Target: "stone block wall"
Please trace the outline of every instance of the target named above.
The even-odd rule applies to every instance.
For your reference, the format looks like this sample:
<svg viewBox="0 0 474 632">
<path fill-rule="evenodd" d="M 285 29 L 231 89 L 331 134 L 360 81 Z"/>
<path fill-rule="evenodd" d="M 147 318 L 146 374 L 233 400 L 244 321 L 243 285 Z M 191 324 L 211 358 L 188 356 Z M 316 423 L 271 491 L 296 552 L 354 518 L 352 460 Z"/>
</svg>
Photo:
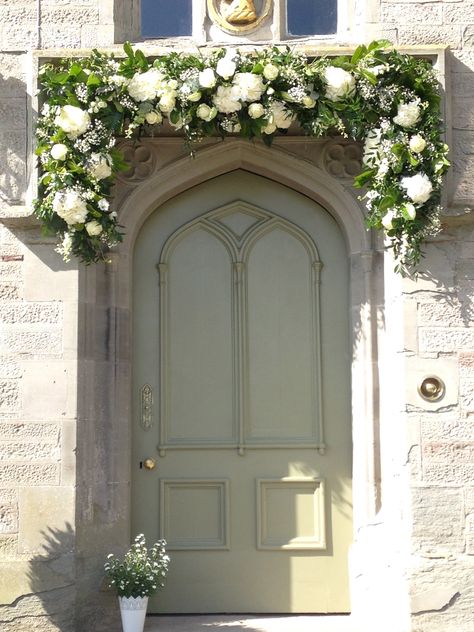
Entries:
<svg viewBox="0 0 474 632">
<path fill-rule="evenodd" d="M 33 62 L 29 53 L 42 48 L 85 48 L 114 45 L 132 34 L 131 2 L 115 0 L 0 0 L 0 214 L 5 220 L 0 226 L 0 625 L 2 632 L 74 630 L 75 580 L 97 592 L 102 541 L 118 544 L 126 531 L 127 518 L 121 498 L 126 494 L 126 471 L 117 472 L 107 448 L 125 445 L 123 438 L 105 445 L 104 436 L 115 437 L 104 395 L 96 388 L 92 405 L 81 415 L 77 399 L 79 351 L 85 332 L 78 333 L 78 319 L 83 317 L 77 266 L 63 264 L 27 214 L 28 184 L 33 168 L 30 145 Z M 397 352 L 403 359 L 406 391 L 401 408 L 381 416 L 381 454 L 391 465 L 382 467 L 382 501 L 388 503 L 393 490 L 401 496 L 391 507 L 409 534 L 393 530 L 382 541 L 381 548 L 402 537 L 404 558 L 386 560 L 400 565 L 411 596 L 411 622 L 393 632 L 473 632 L 474 572 L 474 224 L 471 211 L 474 207 L 474 3 L 469 0 L 412 1 L 366 0 L 365 26 L 347 39 L 354 42 L 385 38 L 402 47 L 449 46 L 446 92 L 447 136 L 452 146 L 452 170 L 447 182 L 447 203 L 443 233 L 426 247 L 425 271 L 416 282 L 404 281 L 397 300 L 402 303 L 403 341 Z M 446 396 L 436 407 L 423 404 L 413 387 L 426 372 L 437 374 L 446 382 Z M 107 289 L 89 288 L 86 300 L 92 322 L 101 313 L 100 335 L 107 330 L 112 317 L 107 310 Z M 82 349 L 84 374 L 111 375 L 114 360 L 105 353 L 97 370 L 94 341 L 90 349 Z M 82 629 L 99 630 L 103 622 L 91 606 L 82 605 L 77 618 Z M 80 472 L 76 468 L 76 437 L 91 451 L 80 455 Z M 406 440 L 402 450 L 395 451 L 390 437 L 399 432 Z M 107 397 L 127 407 L 126 396 L 109 391 Z M 367 593 L 367 609 L 374 603 L 374 593 Z M 393 357 L 388 353 L 382 359 L 390 368 Z M 367 549 L 375 542 L 368 528 Z M 78 525 L 91 525 L 81 533 L 76 533 Z"/>
</svg>

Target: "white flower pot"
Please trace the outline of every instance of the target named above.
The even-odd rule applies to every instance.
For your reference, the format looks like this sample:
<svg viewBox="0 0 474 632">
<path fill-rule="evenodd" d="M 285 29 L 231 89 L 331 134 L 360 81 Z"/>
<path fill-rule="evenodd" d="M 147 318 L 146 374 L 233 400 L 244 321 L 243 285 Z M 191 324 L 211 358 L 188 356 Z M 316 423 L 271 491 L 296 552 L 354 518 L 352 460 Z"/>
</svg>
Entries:
<svg viewBox="0 0 474 632">
<path fill-rule="evenodd" d="M 148 601 L 148 597 L 132 597 L 128 598 L 124 597 L 119 597 L 119 600 L 121 616 L 123 632 L 143 632 Z"/>
</svg>

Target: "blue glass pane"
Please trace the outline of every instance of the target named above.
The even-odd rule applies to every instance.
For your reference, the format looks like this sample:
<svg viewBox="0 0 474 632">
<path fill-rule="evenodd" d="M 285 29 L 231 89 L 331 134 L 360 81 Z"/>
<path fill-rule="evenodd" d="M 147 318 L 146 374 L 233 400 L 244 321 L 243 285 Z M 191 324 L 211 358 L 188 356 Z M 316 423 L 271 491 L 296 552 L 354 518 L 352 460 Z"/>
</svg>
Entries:
<svg viewBox="0 0 474 632">
<path fill-rule="evenodd" d="M 141 32 L 143 37 L 161 37 L 184 36 L 192 34 L 192 0 L 141 0 L 141 24 L 142 28 Z"/>
<path fill-rule="evenodd" d="M 287 16 L 288 34 L 297 36 L 331 34 L 336 32 L 337 22 L 337 0 L 287 0 Z"/>
</svg>

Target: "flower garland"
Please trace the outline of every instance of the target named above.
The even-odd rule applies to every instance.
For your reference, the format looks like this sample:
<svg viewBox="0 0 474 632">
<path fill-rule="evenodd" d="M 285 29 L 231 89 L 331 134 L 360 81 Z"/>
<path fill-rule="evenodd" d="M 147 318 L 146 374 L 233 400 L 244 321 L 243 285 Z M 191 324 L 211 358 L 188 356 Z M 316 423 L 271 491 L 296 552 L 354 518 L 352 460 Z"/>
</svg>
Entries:
<svg viewBox="0 0 474 632">
<path fill-rule="evenodd" d="M 85 263 L 107 260 L 107 251 L 123 238 L 115 211 L 109 207 L 115 175 L 128 167 L 115 147 L 116 137 L 152 134 L 165 121 L 182 132 L 190 148 L 206 136 L 237 134 L 248 139 L 260 138 L 269 146 L 276 133 L 285 133 L 295 121 L 310 136 L 340 135 L 364 142 L 363 172 L 355 178 L 355 187 L 365 187 L 364 199 L 367 209 L 367 226 L 385 230 L 398 262 L 397 269 L 402 272 L 420 262 L 422 240 L 439 229 L 441 179 L 448 167 L 448 148 L 441 139 L 440 102 L 436 73 L 427 61 L 388 49 L 384 41 L 358 47 L 352 56 L 310 59 L 284 46 L 244 52 L 230 48 L 210 52 L 209 56 L 196 56 L 175 52 L 150 60 L 127 43 L 124 47 L 126 57 L 120 59 L 94 50 L 89 58 L 64 60 L 43 66 L 40 72 L 42 96 L 45 101 L 37 127 L 37 152 L 42 168 L 35 211 L 47 230 L 59 236 L 58 252 L 68 261 L 72 253 Z"/>
</svg>

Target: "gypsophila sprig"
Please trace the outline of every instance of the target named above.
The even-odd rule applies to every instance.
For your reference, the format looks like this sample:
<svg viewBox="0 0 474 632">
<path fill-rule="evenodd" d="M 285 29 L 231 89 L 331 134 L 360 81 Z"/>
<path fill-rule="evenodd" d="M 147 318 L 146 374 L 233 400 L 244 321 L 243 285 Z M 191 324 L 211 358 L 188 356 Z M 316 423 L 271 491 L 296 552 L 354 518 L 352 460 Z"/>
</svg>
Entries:
<svg viewBox="0 0 474 632">
<path fill-rule="evenodd" d="M 164 583 L 168 570 L 170 560 L 165 548 L 166 544 L 165 540 L 160 540 L 147 550 L 145 536 L 141 534 L 135 537 L 134 542 L 122 559 L 118 559 L 112 553 L 108 556 L 104 568 L 110 587 L 116 589 L 119 597 L 145 597 L 153 594 L 164 587 Z"/>
<path fill-rule="evenodd" d="M 363 188 L 368 226 L 384 231 L 397 259 L 397 270 L 403 273 L 420 262 L 423 239 L 438 230 L 442 179 L 448 168 L 448 148 L 442 139 L 439 90 L 436 72 L 427 61 L 389 49 L 386 42 L 374 42 L 367 46 L 359 46 L 352 56 L 310 59 L 283 46 L 242 52 L 233 48 L 216 50 L 202 56 L 173 53 L 149 60 L 142 52 L 125 43 L 126 58 L 120 59 L 95 51 L 86 59 L 69 59 L 43 66 L 40 77 L 44 103 L 37 129 L 37 149 L 41 170 L 39 193 L 34 210 L 48 231 L 58 234 L 58 250 L 67 261 L 73 255 L 86 263 L 107 260 L 107 251 L 123 239 L 116 215 L 110 204 L 115 175 L 128 166 L 114 146 L 117 138 L 155 133 L 164 122 L 181 131 L 190 150 L 205 137 L 235 134 L 248 139 L 258 138 L 270 146 L 275 135 L 285 133 L 296 123 L 310 136 L 340 135 L 364 143 L 363 171 L 355 178 L 355 186 Z"/>
</svg>

